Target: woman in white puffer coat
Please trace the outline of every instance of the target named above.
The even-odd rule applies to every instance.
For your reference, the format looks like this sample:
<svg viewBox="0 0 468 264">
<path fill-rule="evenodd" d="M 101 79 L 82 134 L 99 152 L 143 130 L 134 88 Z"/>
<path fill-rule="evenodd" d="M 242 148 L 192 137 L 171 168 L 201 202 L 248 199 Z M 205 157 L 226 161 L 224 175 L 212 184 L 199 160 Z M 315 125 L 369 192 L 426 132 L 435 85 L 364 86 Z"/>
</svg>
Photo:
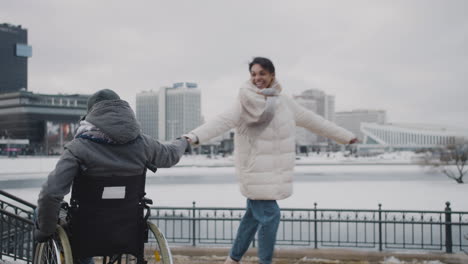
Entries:
<svg viewBox="0 0 468 264">
<path fill-rule="evenodd" d="M 197 128 L 185 135 L 193 144 L 201 144 L 231 129 L 236 128 L 234 143 L 236 173 L 239 179 L 241 192 L 247 199 L 246 213 L 242 219 L 233 245 L 226 263 L 238 263 L 248 248 L 258 229 L 258 256 L 261 264 L 271 264 L 278 226 L 280 218 L 280 211 L 276 201 L 289 197 L 292 193 L 293 170 L 295 161 L 295 144 L 296 126 L 301 126 L 319 135 L 327 137 L 343 144 L 351 144 L 356 142 L 356 137 L 350 132 L 326 120 L 314 113 L 302 107 L 289 97 L 281 93 L 282 89 L 275 77 L 275 68 L 269 59 L 257 57 L 249 64 L 251 79 L 241 86 L 238 98 L 232 107 L 212 120 Z"/>
</svg>

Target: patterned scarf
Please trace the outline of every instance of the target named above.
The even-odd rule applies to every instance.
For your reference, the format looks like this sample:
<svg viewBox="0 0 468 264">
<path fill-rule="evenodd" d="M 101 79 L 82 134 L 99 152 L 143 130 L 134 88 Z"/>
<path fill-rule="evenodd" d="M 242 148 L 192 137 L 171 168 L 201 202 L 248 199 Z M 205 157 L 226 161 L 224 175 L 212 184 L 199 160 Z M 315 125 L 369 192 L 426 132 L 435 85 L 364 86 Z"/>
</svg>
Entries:
<svg viewBox="0 0 468 264">
<path fill-rule="evenodd" d="M 75 137 L 76 138 L 82 138 L 94 141 L 94 142 L 108 144 L 117 144 L 117 142 L 113 140 L 108 136 L 101 131 L 96 126 L 89 122 L 85 120 L 82 120 L 79 127 L 76 132 Z"/>
<path fill-rule="evenodd" d="M 278 96 L 282 89 L 280 84 L 275 80 L 271 86 L 271 88 L 259 89 L 250 81 L 246 82 L 241 88 L 239 94 L 239 98 L 241 103 L 242 109 L 241 117 L 244 121 L 238 129 L 239 134 L 247 134 L 252 137 L 258 136 L 270 123 L 274 116 Z"/>
</svg>

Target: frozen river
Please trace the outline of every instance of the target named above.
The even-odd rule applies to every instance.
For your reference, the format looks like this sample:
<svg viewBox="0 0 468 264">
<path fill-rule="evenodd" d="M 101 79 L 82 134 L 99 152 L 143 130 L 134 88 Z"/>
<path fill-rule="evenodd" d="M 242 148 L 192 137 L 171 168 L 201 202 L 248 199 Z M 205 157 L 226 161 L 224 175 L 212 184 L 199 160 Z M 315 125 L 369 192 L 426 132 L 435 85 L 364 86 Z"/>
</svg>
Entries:
<svg viewBox="0 0 468 264">
<path fill-rule="evenodd" d="M 452 203 L 452 210 L 459 211 L 468 211 L 468 184 L 458 184 L 439 173 L 431 172 L 426 169 L 416 165 L 303 165 L 296 167 L 295 173 L 294 194 L 289 198 L 279 202 L 280 206 L 286 208 L 311 208 L 316 201 L 319 208 L 376 209 L 381 202 L 384 209 L 444 210 L 446 200 Z M 245 207 L 245 199 L 239 192 L 233 167 L 175 167 L 168 169 L 161 169 L 155 174 L 149 173 L 147 179 L 146 195 L 153 199 L 156 205 L 163 206 L 192 206 L 192 202 L 196 201 L 198 206 L 235 207 Z M 38 172 L 30 171 L 23 172 L 16 170 L 5 173 L 0 173 L 0 188 L 19 196 L 28 201 L 36 203 L 41 184 L 45 181 L 47 174 L 46 169 Z"/>
</svg>

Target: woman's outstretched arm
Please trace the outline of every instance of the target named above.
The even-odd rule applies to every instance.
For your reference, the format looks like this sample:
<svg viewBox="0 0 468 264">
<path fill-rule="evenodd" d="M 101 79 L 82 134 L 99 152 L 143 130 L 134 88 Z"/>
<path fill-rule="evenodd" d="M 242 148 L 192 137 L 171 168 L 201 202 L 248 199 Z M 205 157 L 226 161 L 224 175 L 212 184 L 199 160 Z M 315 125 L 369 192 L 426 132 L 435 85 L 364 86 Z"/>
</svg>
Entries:
<svg viewBox="0 0 468 264">
<path fill-rule="evenodd" d="M 344 144 L 352 144 L 357 142 L 357 139 L 355 135 L 349 131 L 329 121 L 309 110 L 301 106 L 291 98 L 285 97 L 294 113 L 297 126 L 303 127 L 317 134 L 331 139 L 339 143 Z"/>
</svg>

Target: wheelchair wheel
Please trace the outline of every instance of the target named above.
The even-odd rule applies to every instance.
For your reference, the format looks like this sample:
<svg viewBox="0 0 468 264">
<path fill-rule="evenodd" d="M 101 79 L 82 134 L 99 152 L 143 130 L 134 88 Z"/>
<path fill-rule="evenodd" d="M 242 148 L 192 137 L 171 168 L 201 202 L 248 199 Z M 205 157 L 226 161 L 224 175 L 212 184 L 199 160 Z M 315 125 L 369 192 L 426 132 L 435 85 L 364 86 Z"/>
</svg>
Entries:
<svg viewBox="0 0 468 264">
<path fill-rule="evenodd" d="M 71 248 L 68 237 L 65 231 L 61 226 L 57 226 L 57 230 L 53 237 L 46 242 L 37 244 L 34 257 L 33 264 L 73 264 L 73 259 L 72 255 Z"/>
<path fill-rule="evenodd" d="M 167 241 L 162 233 L 156 225 L 148 220 L 147 224 L 149 229 L 148 236 L 148 241 L 145 245 L 145 258 L 148 264 L 173 264 L 172 255 L 169 248 Z"/>
</svg>

